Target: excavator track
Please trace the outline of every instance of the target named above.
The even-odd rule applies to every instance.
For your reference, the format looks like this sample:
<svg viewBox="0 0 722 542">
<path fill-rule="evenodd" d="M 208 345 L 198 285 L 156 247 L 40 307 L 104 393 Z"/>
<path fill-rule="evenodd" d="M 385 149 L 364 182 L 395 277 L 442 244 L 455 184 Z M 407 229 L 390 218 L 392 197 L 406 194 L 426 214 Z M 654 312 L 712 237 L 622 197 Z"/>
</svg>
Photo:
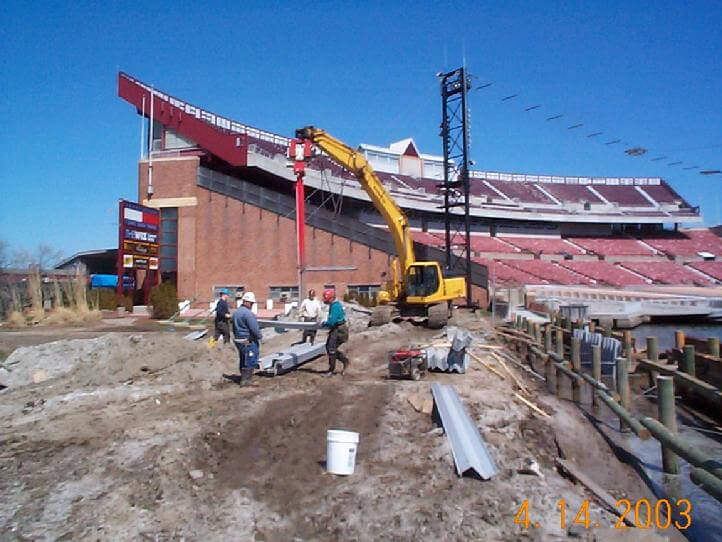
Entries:
<svg viewBox="0 0 722 542">
<path fill-rule="evenodd" d="M 447 303 L 439 303 L 434 305 L 429 306 L 427 313 L 428 314 L 427 327 L 431 329 L 440 329 L 447 325 L 449 317 Z"/>
</svg>

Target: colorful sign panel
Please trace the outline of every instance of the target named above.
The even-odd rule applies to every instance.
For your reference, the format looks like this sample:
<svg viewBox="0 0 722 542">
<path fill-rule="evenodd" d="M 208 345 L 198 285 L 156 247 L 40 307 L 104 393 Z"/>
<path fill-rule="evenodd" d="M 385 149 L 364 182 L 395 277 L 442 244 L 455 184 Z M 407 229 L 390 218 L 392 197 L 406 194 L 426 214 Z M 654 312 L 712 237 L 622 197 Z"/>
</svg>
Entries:
<svg viewBox="0 0 722 542">
<path fill-rule="evenodd" d="M 121 199 L 119 213 L 119 261 L 124 269 L 158 269 L 160 210 L 154 209 Z"/>
</svg>

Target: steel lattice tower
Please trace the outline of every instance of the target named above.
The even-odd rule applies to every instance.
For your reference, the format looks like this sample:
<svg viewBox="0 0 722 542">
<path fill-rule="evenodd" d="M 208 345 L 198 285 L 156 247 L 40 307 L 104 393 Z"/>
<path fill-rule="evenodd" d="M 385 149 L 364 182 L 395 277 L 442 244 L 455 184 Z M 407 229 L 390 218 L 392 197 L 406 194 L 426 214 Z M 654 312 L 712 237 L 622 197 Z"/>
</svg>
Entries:
<svg viewBox="0 0 722 542">
<path fill-rule="evenodd" d="M 467 95 L 470 85 L 465 69 L 462 67 L 450 72 L 438 74 L 441 80 L 442 112 L 441 135 L 443 143 L 444 167 L 444 183 L 437 186 L 443 191 L 444 197 L 445 233 L 446 259 L 445 265 L 447 273 L 463 273 L 466 278 L 467 287 L 466 296 L 467 305 L 472 305 L 471 274 L 470 222 L 469 207 L 470 190 L 469 171 L 469 141 Z M 465 233 L 463 251 L 455 254 L 452 248 L 452 242 L 463 228 Z M 463 215 L 452 210 L 463 207 Z"/>
</svg>

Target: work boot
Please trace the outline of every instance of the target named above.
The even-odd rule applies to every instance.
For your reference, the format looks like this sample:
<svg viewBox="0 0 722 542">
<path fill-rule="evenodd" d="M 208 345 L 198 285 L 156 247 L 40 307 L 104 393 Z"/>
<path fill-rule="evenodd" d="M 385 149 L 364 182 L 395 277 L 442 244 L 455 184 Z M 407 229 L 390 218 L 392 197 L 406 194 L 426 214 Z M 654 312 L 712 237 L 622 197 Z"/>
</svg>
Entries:
<svg viewBox="0 0 722 542">
<path fill-rule="evenodd" d="M 253 376 L 254 368 L 243 368 L 241 371 L 241 376 L 239 384 L 241 386 L 246 386 L 250 385 Z"/>
<path fill-rule="evenodd" d="M 338 351 L 337 355 L 338 357 L 341 361 L 343 366 L 342 365 L 342 369 L 340 372 L 341 375 L 343 375 L 348 366 L 350 362 L 349 358 L 343 353 Z"/>
</svg>

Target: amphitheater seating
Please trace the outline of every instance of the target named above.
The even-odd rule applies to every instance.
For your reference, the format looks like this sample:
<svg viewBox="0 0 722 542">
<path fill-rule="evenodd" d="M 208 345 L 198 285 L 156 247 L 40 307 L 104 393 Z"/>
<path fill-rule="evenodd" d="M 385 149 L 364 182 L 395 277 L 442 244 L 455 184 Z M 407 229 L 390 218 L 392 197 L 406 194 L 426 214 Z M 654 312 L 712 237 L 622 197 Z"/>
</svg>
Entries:
<svg viewBox="0 0 722 542">
<path fill-rule="evenodd" d="M 702 230 L 686 230 L 675 233 L 664 234 L 660 236 L 650 237 L 645 237 L 644 241 L 655 248 L 672 256 L 693 256 L 700 252 L 710 252 L 718 256 L 722 256 L 722 239 L 710 230 L 704 229 Z"/>
<path fill-rule="evenodd" d="M 605 261 L 572 261 L 568 260 L 559 262 L 562 266 L 593 279 L 602 284 L 619 287 L 646 284 L 649 282 L 617 266 Z"/>
<path fill-rule="evenodd" d="M 619 265 L 651 279 L 655 282 L 663 284 L 690 284 L 702 286 L 707 286 L 714 282 L 707 279 L 701 275 L 679 264 L 669 261 L 663 261 L 661 262 L 624 262 Z"/>
<path fill-rule="evenodd" d="M 503 253 L 517 253 L 519 250 L 493 237 L 478 235 L 471 235 L 471 251 L 476 252 Z M 442 232 L 435 233 L 411 231 L 412 240 L 436 247 L 445 245 L 445 234 Z M 452 243 L 458 245 L 464 243 L 465 239 L 463 235 L 458 234 L 452 238 Z"/>
<path fill-rule="evenodd" d="M 551 262 L 539 260 L 505 260 L 504 263 L 509 266 L 556 284 L 568 285 L 581 284 L 593 284 L 592 280 Z"/>
<path fill-rule="evenodd" d="M 604 256 L 626 255 L 633 256 L 647 256 L 654 255 L 654 252 L 643 245 L 636 240 L 628 237 L 570 237 L 569 240 L 575 244 L 580 246 L 586 250 Z"/>
<path fill-rule="evenodd" d="M 704 273 L 715 278 L 718 281 L 722 282 L 722 261 L 706 261 L 702 262 L 691 262 L 687 264 L 688 266 L 703 272 Z"/>
<path fill-rule="evenodd" d="M 488 180 L 490 184 L 503 193 L 510 199 L 517 199 L 521 202 L 546 204 L 555 205 L 555 202 L 548 198 L 544 193 L 537 189 L 533 183 L 516 181 L 510 181 Z"/>
<path fill-rule="evenodd" d="M 287 152 L 287 148 L 282 145 L 268 141 L 264 140 L 248 135 L 248 140 L 249 144 L 253 144 L 262 151 L 272 157 L 276 155 L 280 154 L 285 156 Z"/>
<path fill-rule="evenodd" d="M 578 203 L 587 202 L 595 204 L 600 204 L 605 203 L 592 192 L 588 189 L 586 185 L 560 184 L 550 183 L 545 183 L 540 185 L 548 192 L 562 202 L 571 202 Z"/>
<path fill-rule="evenodd" d="M 675 192 L 666 183 L 658 185 L 642 186 L 641 188 L 651 197 L 660 204 L 674 204 L 680 202 L 685 206 L 689 205 Z"/>
<path fill-rule="evenodd" d="M 501 284 L 510 286 L 514 285 L 537 284 L 546 284 L 549 282 L 520 270 L 509 266 L 502 262 L 474 257 L 472 260 L 487 266 L 488 272 L 488 279 L 490 284 Z"/>
<path fill-rule="evenodd" d="M 604 198 L 613 203 L 617 203 L 621 206 L 631 207 L 635 206 L 650 207 L 652 206 L 651 202 L 636 190 L 634 186 L 594 185 L 595 190 L 601 194 Z"/>
<path fill-rule="evenodd" d="M 518 253 L 519 250 L 494 237 L 475 235 L 471 236 L 471 247 L 472 251 L 477 252 L 504 253 Z"/>
<path fill-rule="evenodd" d="M 535 237 L 503 237 L 503 240 L 525 251 L 535 254 L 584 254 L 585 252 L 562 239 Z"/>
<path fill-rule="evenodd" d="M 493 190 L 480 179 L 472 178 L 470 181 L 470 186 L 471 194 L 475 196 L 486 196 L 490 199 L 504 200 L 501 196 Z"/>
</svg>

